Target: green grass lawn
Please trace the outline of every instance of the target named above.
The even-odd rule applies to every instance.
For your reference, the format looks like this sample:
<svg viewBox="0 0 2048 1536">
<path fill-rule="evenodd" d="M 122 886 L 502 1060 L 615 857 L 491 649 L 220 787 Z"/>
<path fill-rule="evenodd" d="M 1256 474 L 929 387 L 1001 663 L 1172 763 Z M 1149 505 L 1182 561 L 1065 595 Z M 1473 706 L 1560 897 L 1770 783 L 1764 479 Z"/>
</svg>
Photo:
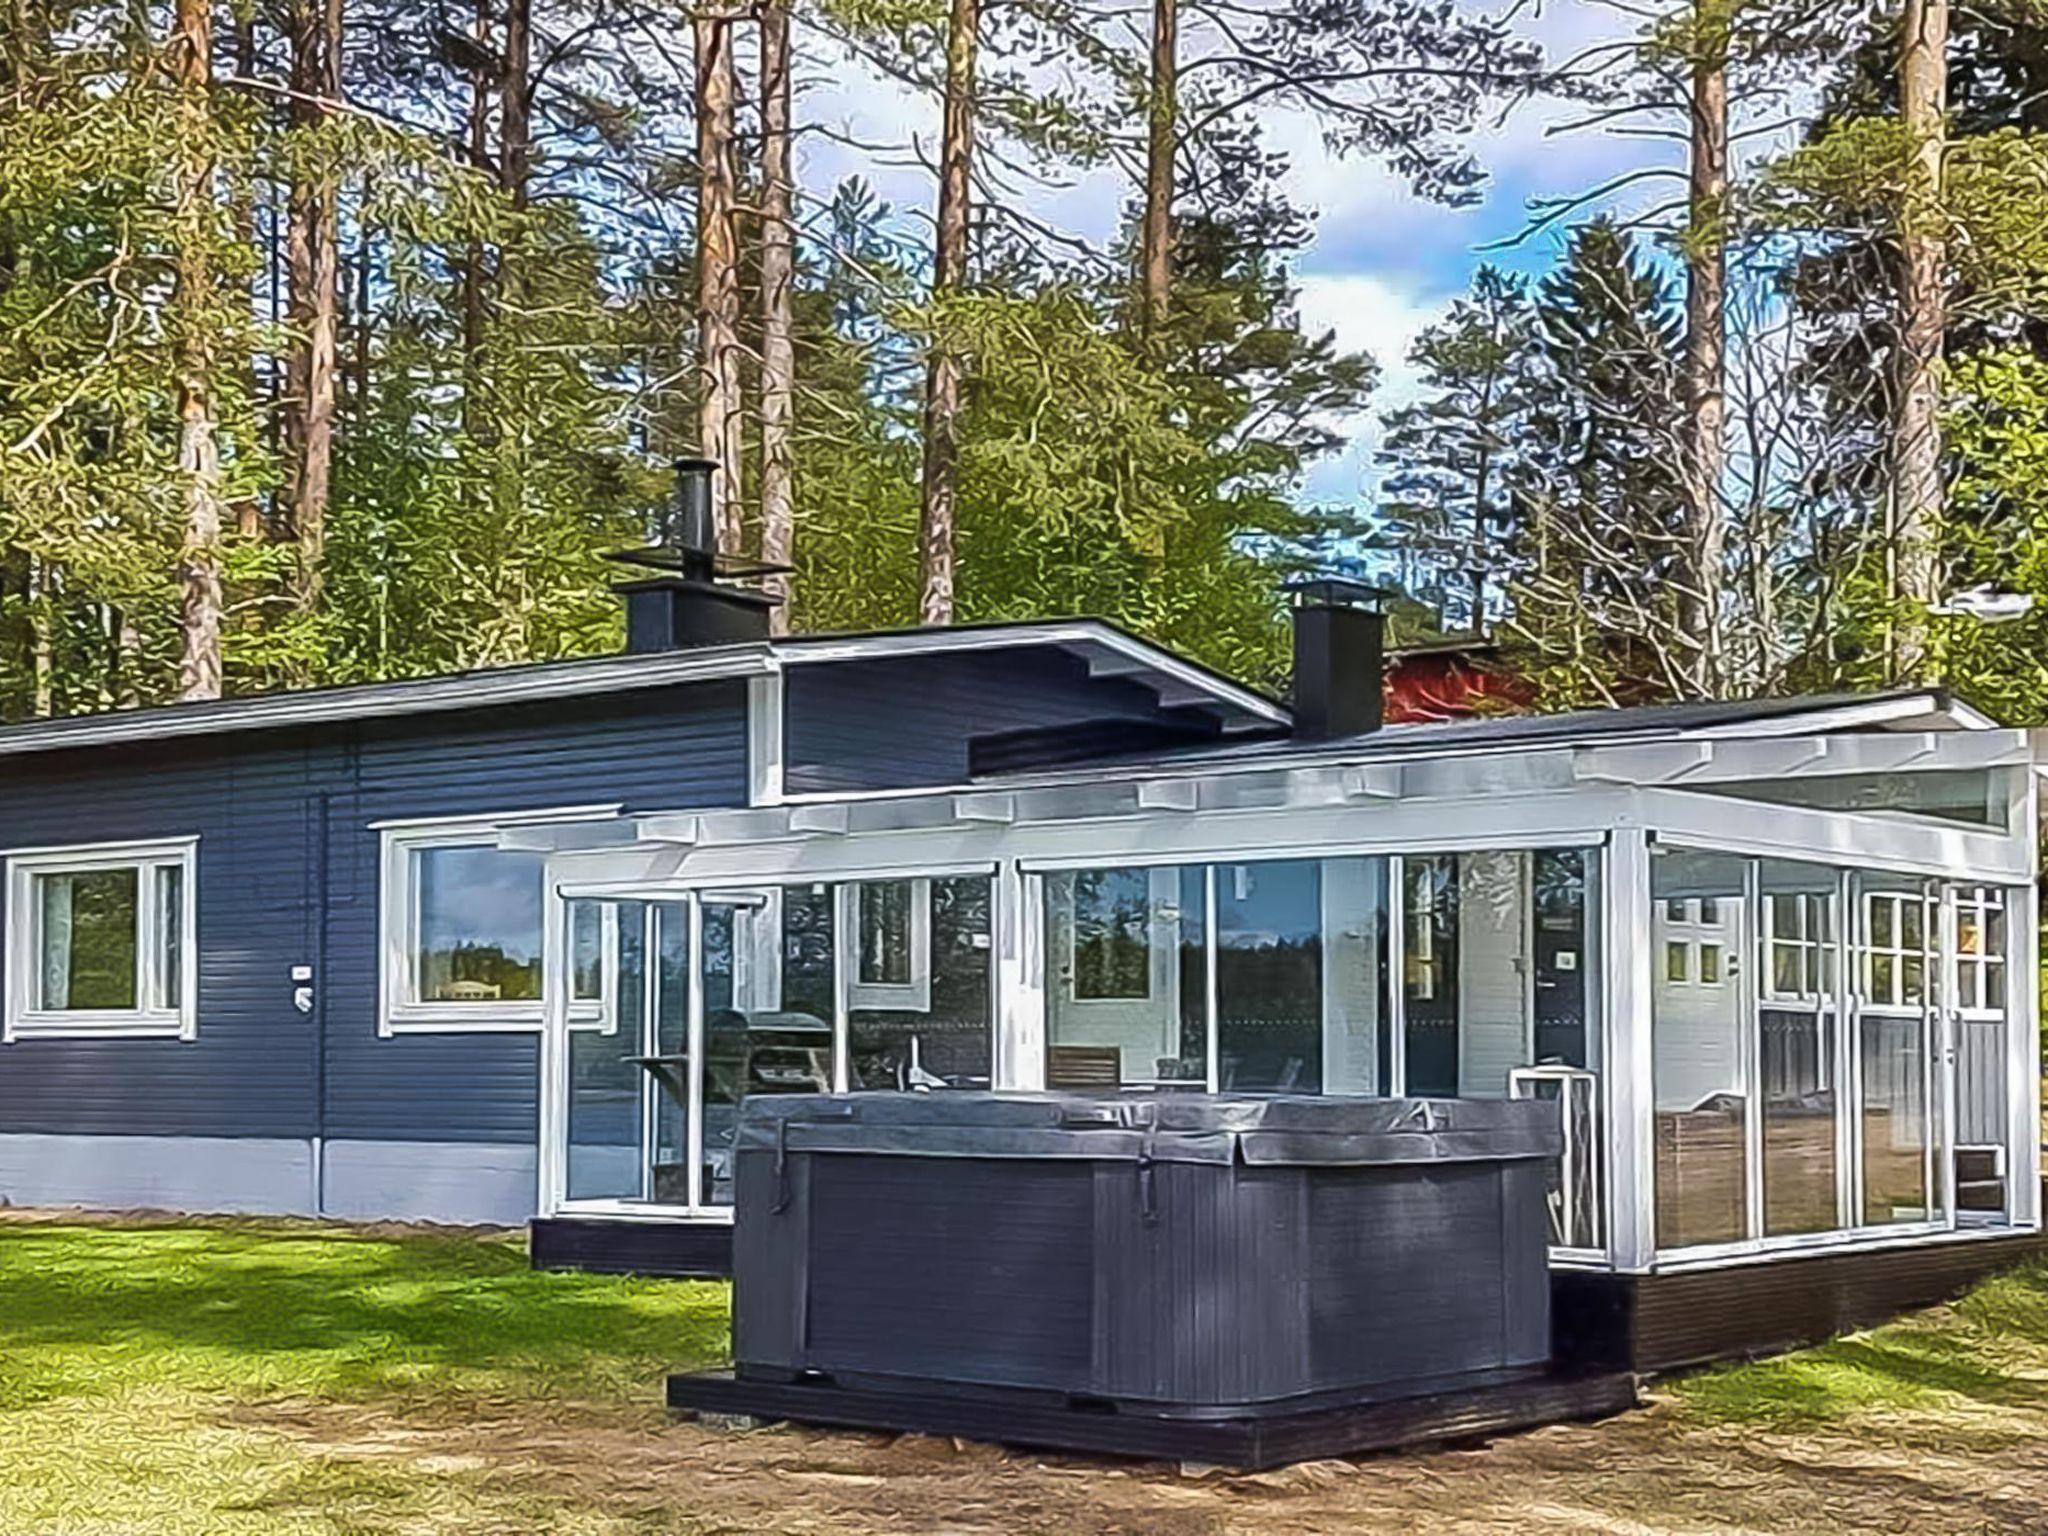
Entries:
<svg viewBox="0 0 2048 1536">
<path fill-rule="evenodd" d="M 300 1455 L 280 1425 L 322 1408 L 376 1408 L 426 1423 L 529 1407 L 538 1413 L 648 1414 L 667 1370 L 719 1361 L 727 1348 L 726 1286 L 533 1273 L 517 1240 L 462 1234 L 371 1235 L 306 1224 L 212 1223 L 170 1226 L 0 1223 L 0 1532 L 297 1530 L 409 1529 L 445 1500 L 506 1505 L 503 1529 L 518 1529 L 536 1490 L 487 1486 L 460 1467 L 425 1471 L 395 1458 L 387 1469 Z"/>
<path fill-rule="evenodd" d="M 102 1223 L 79 1220 L 0 1220 L 0 1536 L 445 1533 L 713 1533 L 1068 1530 L 1211 1532 L 1339 1529 L 1523 1530 L 1581 1504 L 1643 1531 L 1720 1529 L 1725 1489 L 1738 1485 L 1757 1511 L 1744 1529 L 1829 1529 L 1843 1499 L 1901 1497 L 1838 1470 L 1845 1451 L 1887 1444 L 1899 1468 L 1941 1468 L 1962 1489 L 1996 1478 L 2022 1498 L 2048 1424 L 2048 1265 L 1995 1278 L 1958 1304 L 1783 1359 L 1698 1374 L 1669 1385 L 1654 1413 L 1511 1441 L 1441 1469 L 1431 1457 L 1361 1464 L 1355 1485 L 1174 1485 L 1171 1472 L 1067 1471 L 979 1450 L 933 1461 L 864 1437 L 736 1436 L 671 1423 L 658 1407 L 665 1372 L 719 1362 L 728 1347 L 725 1286 L 532 1273 L 514 1238 L 250 1222 Z M 1922 1495 L 1920 1530 L 1938 1530 L 1955 1498 L 1946 1488 Z M 1820 1510 L 1818 1526 L 1767 1518 L 1803 1497 Z M 985 1508 L 982 1524 L 952 1523 L 968 1506 Z M 1152 1521 L 1159 1499 L 1181 1524 Z M 1102 1511 L 1136 1510 L 1120 1525 Z"/>
</svg>

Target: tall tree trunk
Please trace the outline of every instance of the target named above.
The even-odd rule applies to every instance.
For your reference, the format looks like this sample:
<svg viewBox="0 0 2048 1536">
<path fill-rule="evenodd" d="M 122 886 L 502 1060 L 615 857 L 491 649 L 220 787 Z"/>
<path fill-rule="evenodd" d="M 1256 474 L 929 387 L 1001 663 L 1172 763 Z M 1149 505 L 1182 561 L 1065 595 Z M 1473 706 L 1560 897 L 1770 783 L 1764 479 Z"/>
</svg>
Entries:
<svg viewBox="0 0 2048 1536">
<path fill-rule="evenodd" d="M 789 565 L 794 537 L 793 460 L 791 438 L 794 385 L 793 302 L 794 261 L 790 15 L 788 0 L 762 0 L 759 25 L 762 201 L 759 256 L 761 317 L 760 404 L 761 558 L 766 564 Z M 772 633 L 788 632 L 790 584 L 787 574 L 769 573 L 763 589 L 778 602 L 769 615 Z"/>
<path fill-rule="evenodd" d="M 1906 0 L 1903 18 L 1900 115 L 1910 150 L 1901 223 L 1897 412 L 1892 438 L 1892 563 L 1900 613 L 1894 634 L 1893 667 L 1898 680 L 1922 680 L 1932 664 L 1926 609 L 1940 600 L 1940 529 L 1943 515 L 1939 378 L 1946 318 L 1942 274 L 1945 253 L 1941 203 L 1947 81 L 1948 0 Z"/>
<path fill-rule="evenodd" d="M 929 359 L 923 417 L 923 492 L 920 534 L 921 593 L 920 618 L 926 624 L 950 624 L 955 606 L 958 427 L 965 365 L 946 336 L 947 320 L 941 312 Z M 952 0 L 947 39 L 942 140 L 934 260 L 933 300 L 939 310 L 964 287 L 967 272 L 978 50 L 979 0 Z"/>
<path fill-rule="evenodd" d="M 338 188 L 334 172 L 322 164 L 303 160 L 290 188 L 288 251 L 292 345 L 287 372 L 286 451 L 286 522 L 299 549 L 294 598 L 301 611 L 313 611 L 319 603 L 334 442 L 338 311 Z M 312 131 L 330 118 L 341 96 L 342 0 L 291 0 L 293 127 Z"/>
<path fill-rule="evenodd" d="M 213 376 L 213 276 L 210 247 L 214 236 L 211 76 L 212 62 L 210 0 L 176 0 L 170 51 L 173 77 L 180 93 L 181 151 L 177 191 L 179 243 L 174 300 L 178 323 L 176 395 L 180 422 L 179 461 L 183 484 L 183 523 L 179 572 L 181 607 L 180 697 L 188 701 L 218 698 L 222 690 L 222 595 L 218 548 L 224 512 Z"/>
<path fill-rule="evenodd" d="M 1172 280 L 1172 203 L 1175 185 L 1175 160 L 1178 142 L 1177 40 L 1179 0 L 1154 0 L 1146 172 L 1140 239 L 1140 285 L 1143 322 L 1148 332 L 1156 332 L 1167 319 Z"/>
<path fill-rule="evenodd" d="M 257 238 L 257 205 L 259 182 L 254 173 L 237 177 L 232 190 L 231 226 L 236 243 L 253 251 Z M 234 72 L 243 80 L 257 79 L 259 67 L 254 10 L 233 15 Z M 234 522 L 242 538 L 255 539 L 263 532 L 263 506 L 259 496 L 247 495 L 234 504 Z M 252 409 L 267 415 L 276 402 L 263 400 L 264 373 L 259 352 L 251 351 L 242 382 Z M 239 296 L 253 315 L 258 298 L 253 278 L 249 287 Z"/>
<path fill-rule="evenodd" d="M 500 175 L 502 188 L 511 194 L 515 207 L 525 208 L 529 195 L 531 148 L 529 83 L 531 60 L 531 0 L 507 0 L 501 86 Z"/>
<path fill-rule="evenodd" d="M 1714 697 L 1722 690 L 1724 665 L 1720 605 L 1725 538 L 1722 495 L 1726 458 L 1725 332 L 1729 152 L 1728 39 L 1717 9 L 1696 7 L 1697 26 L 1690 103 L 1689 211 L 1686 244 L 1687 283 L 1683 386 L 1686 413 L 1681 458 L 1685 506 L 1685 542 L 1677 607 L 1685 673 L 1700 697 Z"/>
<path fill-rule="evenodd" d="M 462 305 L 464 376 L 463 423 L 466 430 L 474 424 L 473 408 L 479 382 L 479 360 L 483 338 L 487 285 L 486 255 L 482 242 L 473 238 L 467 242 L 462 265 Z M 467 123 L 467 152 L 471 165 L 481 173 L 489 168 L 489 116 L 493 78 L 484 60 L 489 52 L 492 30 L 493 0 L 476 0 L 473 34 L 479 61 L 471 71 Z"/>
<path fill-rule="evenodd" d="M 734 24 L 730 14 L 702 9 L 693 18 L 699 176 L 697 296 L 699 327 L 699 381 L 700 451 L 719 466 L 714 476 L 713 497 L 719 550 L 731 556 L 742 552 L 741 410 L 738 321 L 740 308 L 735 204 L 737 171 L 734 132 L 736 74 L 732 51 Z"/>
</svg>

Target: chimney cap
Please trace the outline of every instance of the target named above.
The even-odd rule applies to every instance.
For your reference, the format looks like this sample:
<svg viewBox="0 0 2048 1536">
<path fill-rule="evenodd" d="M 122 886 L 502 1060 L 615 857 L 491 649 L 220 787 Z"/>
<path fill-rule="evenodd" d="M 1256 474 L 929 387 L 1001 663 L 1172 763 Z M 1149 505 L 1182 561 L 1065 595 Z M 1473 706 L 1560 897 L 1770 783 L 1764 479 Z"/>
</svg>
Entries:
<svg viewBox="0 0 2048 1536">
<path fill-rule="evenodd" d="M 1395 594 L 1392 590 L 1353 579 L 1328 575 L 1307 574 L 1288 579 L 1283 585 L 1297 608 L 1314 607 L 1356 608 L 1383 613 Z"/>
</svg>

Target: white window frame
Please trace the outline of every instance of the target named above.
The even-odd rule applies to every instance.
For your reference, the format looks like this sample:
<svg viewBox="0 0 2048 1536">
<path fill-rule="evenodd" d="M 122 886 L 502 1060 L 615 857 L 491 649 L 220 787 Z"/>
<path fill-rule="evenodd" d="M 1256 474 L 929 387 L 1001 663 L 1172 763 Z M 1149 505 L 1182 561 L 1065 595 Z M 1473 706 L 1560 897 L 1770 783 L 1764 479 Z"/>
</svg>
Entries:
<svg viewBox="0 0 2048 1536">
<path fill-rule="evenodd" d="M 606 805 L 526 812 L 483 814 L 426 820 L 391 821 L 371 824 L 380 835 L 378 1032 L 381 1038 L 410 1033 L 473 1033 L 540 1032 L 544 1024 L 546 979 L 543 974 L 542 996 L 530 1000 L 422 1001 L 417 997 L 416 938 L 418 913 L 414 853 L 435 848 L 499 848 L 501 830 L 540 821 L 603 820 L 618 814 L 619 806 Z M 571 1029 L 615 1032 L 617 947 L 615 926 L 606 934 L 603 998 L 573 1001 L 568 1012 Z M 546 904 L 544 860 L 535 875 L 543 916 L 543 972 L 549 963 L 544 939 Z"/>
<path fill-rule="evenodd" d="M 847 991 L 849 1009 L 857 1011 L 890 1011 L 928 1013 L 931 1007 L 931 878 L 921 876 L 903 880 L 871 880 L 855 882 L 853 901 L 854 930 L 851 936 L 850 976 Z M 861 977 L 860 925 L 861 921 L 860 902 L 869 885 L 908 884 L 910 888 L 909 931 L 907 936 L 910 980 L 901 983 L 864 981 Z"/>
<path fill-rule="evenodd" d="M 198 1020 L 197 835 L 172 839 L 31 849 L 7 854 L 8 956 L 9 979 L 3 1040 L 7 1042 L 37 1038 L 196 1038 Z M 35 897 L 35 881 L 42 876 L 131 869 L 138 871 L 136 1007 L 121 1009 L 46 1009 L 36 1006 L 36 984 L 41 971 L 40 906 Z M 150 1002 L 158 993 L 160 945 L 153 872 L 166 866 L 180 869 L 179 997 L 169 1008 Z"/>
</svg>

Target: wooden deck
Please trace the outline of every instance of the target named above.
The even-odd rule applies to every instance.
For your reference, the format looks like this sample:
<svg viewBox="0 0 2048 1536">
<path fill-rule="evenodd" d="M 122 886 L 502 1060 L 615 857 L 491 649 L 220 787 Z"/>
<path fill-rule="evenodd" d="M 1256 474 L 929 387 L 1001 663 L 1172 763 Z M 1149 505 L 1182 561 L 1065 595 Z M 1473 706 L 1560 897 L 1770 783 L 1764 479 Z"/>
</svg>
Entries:
<svg viewBox="0 0 2048 1536">
<path fill-rule="evenodd" d="M 1625 1373 L 1571 1373 L 1551 1371 L 1409 1396 L 1355 1401 L 1297 1412 L 1262 1409 L 1203 1410 L 1061 1399 L 1052 1395 L 926 1386 L 847 1386 L 825 1380 L 763 1381 L 722 1372 L 672 1376 L 666 1394 L 670 1409 L 826 1427 L 951 1436 L 1022 1448 L 1194 1463 L 1244 1470 L 1414 1446 L 1475 1442 L 1552 1423 L 1602 1418 L 1633 1408 L 1637 1401 L 1633 1377 Z"/>
</svg>

